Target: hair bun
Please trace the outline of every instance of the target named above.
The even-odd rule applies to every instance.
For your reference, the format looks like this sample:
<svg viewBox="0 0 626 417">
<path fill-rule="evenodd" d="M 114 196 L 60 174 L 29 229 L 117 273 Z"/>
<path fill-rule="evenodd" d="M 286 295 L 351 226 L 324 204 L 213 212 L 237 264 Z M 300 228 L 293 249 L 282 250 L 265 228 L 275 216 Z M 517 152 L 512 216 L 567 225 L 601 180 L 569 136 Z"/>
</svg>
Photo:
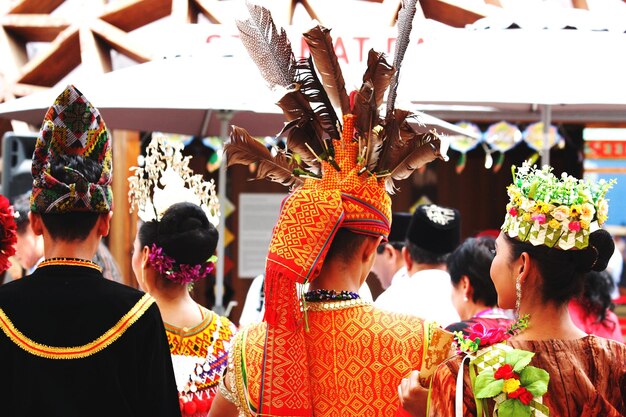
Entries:
<svg viewBox="0 0 626 417">
<path fill-rule="evenodd" d="M 157 245 L 163 248 L 166 253 L 177 261 L 177 263 L 195 265 L 205 262 L 215 251 L 219 235 L 216 229 L 209 221 L 204 211 L 198 205 L 190 203 L 177 203 L 167 209 L 158 225 Z"/>
<path fill-rule="evenodd" d="M 615 246 L 612 236 L 605 229 L 600 229 L 589 234 L 589 244 L 587 248 L 582 251 L 581 255 L 578 259 L 579 268 L 584 272 L 592 271 L 603 271 L 607 268 L 608 263 L 614 252 Z"/>
</svg>

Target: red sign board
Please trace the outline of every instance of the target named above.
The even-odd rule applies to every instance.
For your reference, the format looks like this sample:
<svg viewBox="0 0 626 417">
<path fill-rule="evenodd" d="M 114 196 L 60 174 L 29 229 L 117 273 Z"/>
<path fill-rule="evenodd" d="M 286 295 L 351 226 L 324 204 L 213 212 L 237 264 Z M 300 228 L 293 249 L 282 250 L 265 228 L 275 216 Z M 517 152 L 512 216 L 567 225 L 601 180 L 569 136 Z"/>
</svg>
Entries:
<svg viewBox="0 0 626 417">
<path fill-rule="evenodd" d="M 626 159 L 626 140 L 594 140 L 592 141 L 586 141 L 585 146 L 585 157 L 589 159 Z"/>
</svg>

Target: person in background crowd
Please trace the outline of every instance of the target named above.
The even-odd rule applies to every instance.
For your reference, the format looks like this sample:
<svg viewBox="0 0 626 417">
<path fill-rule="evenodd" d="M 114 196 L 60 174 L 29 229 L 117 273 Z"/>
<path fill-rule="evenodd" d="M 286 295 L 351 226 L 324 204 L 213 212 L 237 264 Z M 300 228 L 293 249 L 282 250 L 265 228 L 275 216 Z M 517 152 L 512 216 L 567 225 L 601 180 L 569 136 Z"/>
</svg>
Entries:
<svg viewBox="0 0 626 417">
<path fill-rule="evenodd" d="M 378 246 L 374 263 L 372 267 L 372 271 L 376 276 L 380 283 L 382 288 L 386 290 L 392 285 L 394 281 L 398 282 L 408 277 L 406 268 L 402 254 L 402 250 L 405 244 L 408 227 L 410 223 L 411 217 L 411 213 L 394 212 L 392 215 L 392 224 L 388 242 L 382 244 Z M 385 290 L 376 298 L 376 305 L 383 303 L 386 298 Z"/>
<path fill-rule="evenodd" d="M 435 321 L 444 327 L 459 320 L 459 316 L 451 301 L 450 297 L 452 286 L 447 270 L 446 261 L 450 253 L 460 244 L 460 215 L 458 210 L 431 204 L 419 205 L 412 215 L 407 234 L 406 243 L 403 249 L 403 256 L 408 272 L 409 278 L 393 284 L 386 290 L 384 299 L 378 299 L 376 303 L 377 307 L 390 311 L 413 315 Z"/>
<path fill-rule="evenodd" d="M 173 370 L 163 323 L 157 306 L 152 297 L 128 286 L 104 279 L 101 267 L 92 261 L 101 238 L 109 233 L 112 204 L 112 152 L 110 135 L 97 109 L 73 86 L 68 86 L 46 113 L 37 141 L 32 163 L 33 185 L 29 218 L 33 233 L 44 236 L 44 259 L 33 273 L 23 278 L 0 286 L 0 415 L 32 417 L 44 415 L 64 416 L 169 417 L 180 416 Z"/>
<path fill-rule="evenodd" d="M 606 271 L 592 271 L 588 273 L 584 282 L 584 289 L 581 295 L 570 300 L 568 307 L 569 312 L 575 325 L 586 333 L 595 335 L 618 341 L 623 343 L 624 341 L 617 315 L 611 310 L 614 306 L 612 302 L 611 292 L 613 285 L 613 281 L 611 275 Z"/>
<path fill-rule="evenodd" d="M 610 295 L 613 300 L 620 297 L 620 289 L 619 289 L 625 261 L 622 251 L 619 246 L 619 241 L 622 240 L 614 236 L 615 249 L 613 254 L 610 259 L 606 270 L 612 280 L 611 285 L 611 290 Z"/>
<path fill-rule="evenodd" d="M 13 205 L 15 212 L 15 219 L 17 226 L 18 238 L 15 257 L 21 265 L 26 275 L 31 274 L 36 269 L 38 265 L 44 258 L 44 254 L 43 237 L 34 233 L 30 225 L 29 217 L 31 192 L 30 191 L 17 197 Z M 100 241 L 96 254 L 93 260 L 95 263 L 102 267 L 103 276 L 108 279 L 121 283 L 125 283 L 118 266 L 104 242 Z"/>
<path fill-rule="evenodd" d="M 495 253 L 495 239 L 491 237 L 467 238 L 447 259 L 447 268 L 451 278 L 452 286 L 452 301 L 462 321 L 448 325 L 445 329 L 452 332 L 460 331 L 469 336 L 475 324 L 482 326 L 482 331 L 494 328 L 508 328 L 512 321 L 505 311 L 497 307 L 497 293 L 490 276 L 490 269 Z"/>
<path fill-rule="evenodd" d="M 133 208 L 137 208 L 140 221 L 133 251 L 132 265 L 135 276 L 141 288 L 154 297 L 163 317 L 167 338 L 169 344 L 179 397 L 179 404 L 183 416 L 206 417 L 217 391 L 217 387 L 226 367 L 231 340 L 237 328 L 225 317 L 219 315 L 199 304 L 191 296 L 190 291 L 194 283 L 206 278 L 214 269 L 215 253 L 219 236 L 215 225 L 219 220 L 219 204 L 215 191 L 214 183 L 204 181 L 201 175 L 194 175 L 188 166 L 190 157 L 182 158 L 182 146 L 168 142 L 164 137 L 154 136 L 148 146 L 143 168 L 134 168 L 136 174 L 130 178 L 130 195 Z"/>
</svg>

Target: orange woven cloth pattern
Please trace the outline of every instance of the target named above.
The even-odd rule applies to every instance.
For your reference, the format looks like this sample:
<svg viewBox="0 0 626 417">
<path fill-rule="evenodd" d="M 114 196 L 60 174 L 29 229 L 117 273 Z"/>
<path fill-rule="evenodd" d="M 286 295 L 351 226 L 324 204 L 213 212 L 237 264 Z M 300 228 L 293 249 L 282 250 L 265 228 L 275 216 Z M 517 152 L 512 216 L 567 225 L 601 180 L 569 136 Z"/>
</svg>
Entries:
<svg viewBox="0 0 626 417">
<path fill-rule="evenodd" d="M 310 393 L 314 416 L 392 416 L 399 406 L 397 387 L 400 382 L 411 370 L 420 368 L 424 345 L 424 331 L 423 322 L 415 317 L 384 312 L 369 305 L 365 305 L 330 311 L 312 311 L 308 313 L 309 331 L 304 333 L 311 385 Z M 259 403 L 261 371 L 266 324 L 262 323 L 244 330 L 235 340 L 234 356 L 229 359 L 234 365 L 237 393 L 240 401 L 244 406 L 244 415 L 254 415 Z M 300 376 L 281 373 L 273 373 L 289 380 Z M 246 382 L 241 377 L 244 372 L 246 376 Z M 285 361 L 287 355 L 281 355 Z"/>
<path fill-rule="evenodd" d="M 175 355 L 194 356 L 203 358 L 207 356 L 207 348 L 212 345 L 212 354 L 217 357 L 223 354 L 227 354 L 227 350 L 224 345 L 230 341 L 234 335 L 235 329 L 227 318 L 222 317 L 205 309 L 205 317 L 201 323 L 194 327 L 185 331 L 165 323 L 166 333 L 171 354 Z M 214 340 L 214 333 L 220 321 L 219 336 Z"/>
<path fill-rule="evenodd" d="M 280 265 L 289 276 L 297 277 L 296 281 L 302 283 L 307 279 L 313 279 L 322 265 L 326 252 L 338 227 L 348 228 L 356 232 L 373 236 L 389 236 L 391 213 L 391 201 L 382 181 L 366 172 L 358 174 L 362 167 L 357 161 L 358 143 L 353 139 L 354 129 L 347 121 L 352 121 L 353 115 L 347 115 L 344 120 L 343 140 L 334 142 L 335 158 L 340 171 L 327 162 L 322 162 L 322 179 L 307 179 L 302 187 L 296 190 L 284 201 L 278 222 L 274 229 L 269 251 L 268 260 Z"/>
</svg>

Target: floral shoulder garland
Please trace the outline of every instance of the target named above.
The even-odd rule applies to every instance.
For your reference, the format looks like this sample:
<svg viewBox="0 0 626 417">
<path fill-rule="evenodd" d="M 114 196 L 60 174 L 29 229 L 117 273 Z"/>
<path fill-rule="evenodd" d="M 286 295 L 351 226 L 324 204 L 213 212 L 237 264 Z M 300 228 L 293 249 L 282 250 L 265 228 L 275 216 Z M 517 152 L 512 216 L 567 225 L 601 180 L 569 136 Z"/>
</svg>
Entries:
<svg viewBox="0 0 626 417">
<path fill-rule="evenodd" d="M 547 391 L 549 380 L 549 375 L 545 370 L 529 365 L 535 353 L 512 348 L 505 343 L 507 339 L 525 329 L 528 325 L 528 315 L 520 318 L 506 330 L 501 328 L 487 329 L 480 323 L 475 324 L 472 328 L 469 336 L 464 336 L 462 332 L 455 332 L 458 352 L 465 355 L 464 361 L 469 360 L 470 378 L 476 404 L 477 416 L 484 416 L 488 411 L 488 399 L 495 400 L 494 415 L 500 417 L 549 417 L 549 410 L 542 402 L 542 397 Z M 461 376 L 463 366 L 459 370 Z"/>
</svg>

